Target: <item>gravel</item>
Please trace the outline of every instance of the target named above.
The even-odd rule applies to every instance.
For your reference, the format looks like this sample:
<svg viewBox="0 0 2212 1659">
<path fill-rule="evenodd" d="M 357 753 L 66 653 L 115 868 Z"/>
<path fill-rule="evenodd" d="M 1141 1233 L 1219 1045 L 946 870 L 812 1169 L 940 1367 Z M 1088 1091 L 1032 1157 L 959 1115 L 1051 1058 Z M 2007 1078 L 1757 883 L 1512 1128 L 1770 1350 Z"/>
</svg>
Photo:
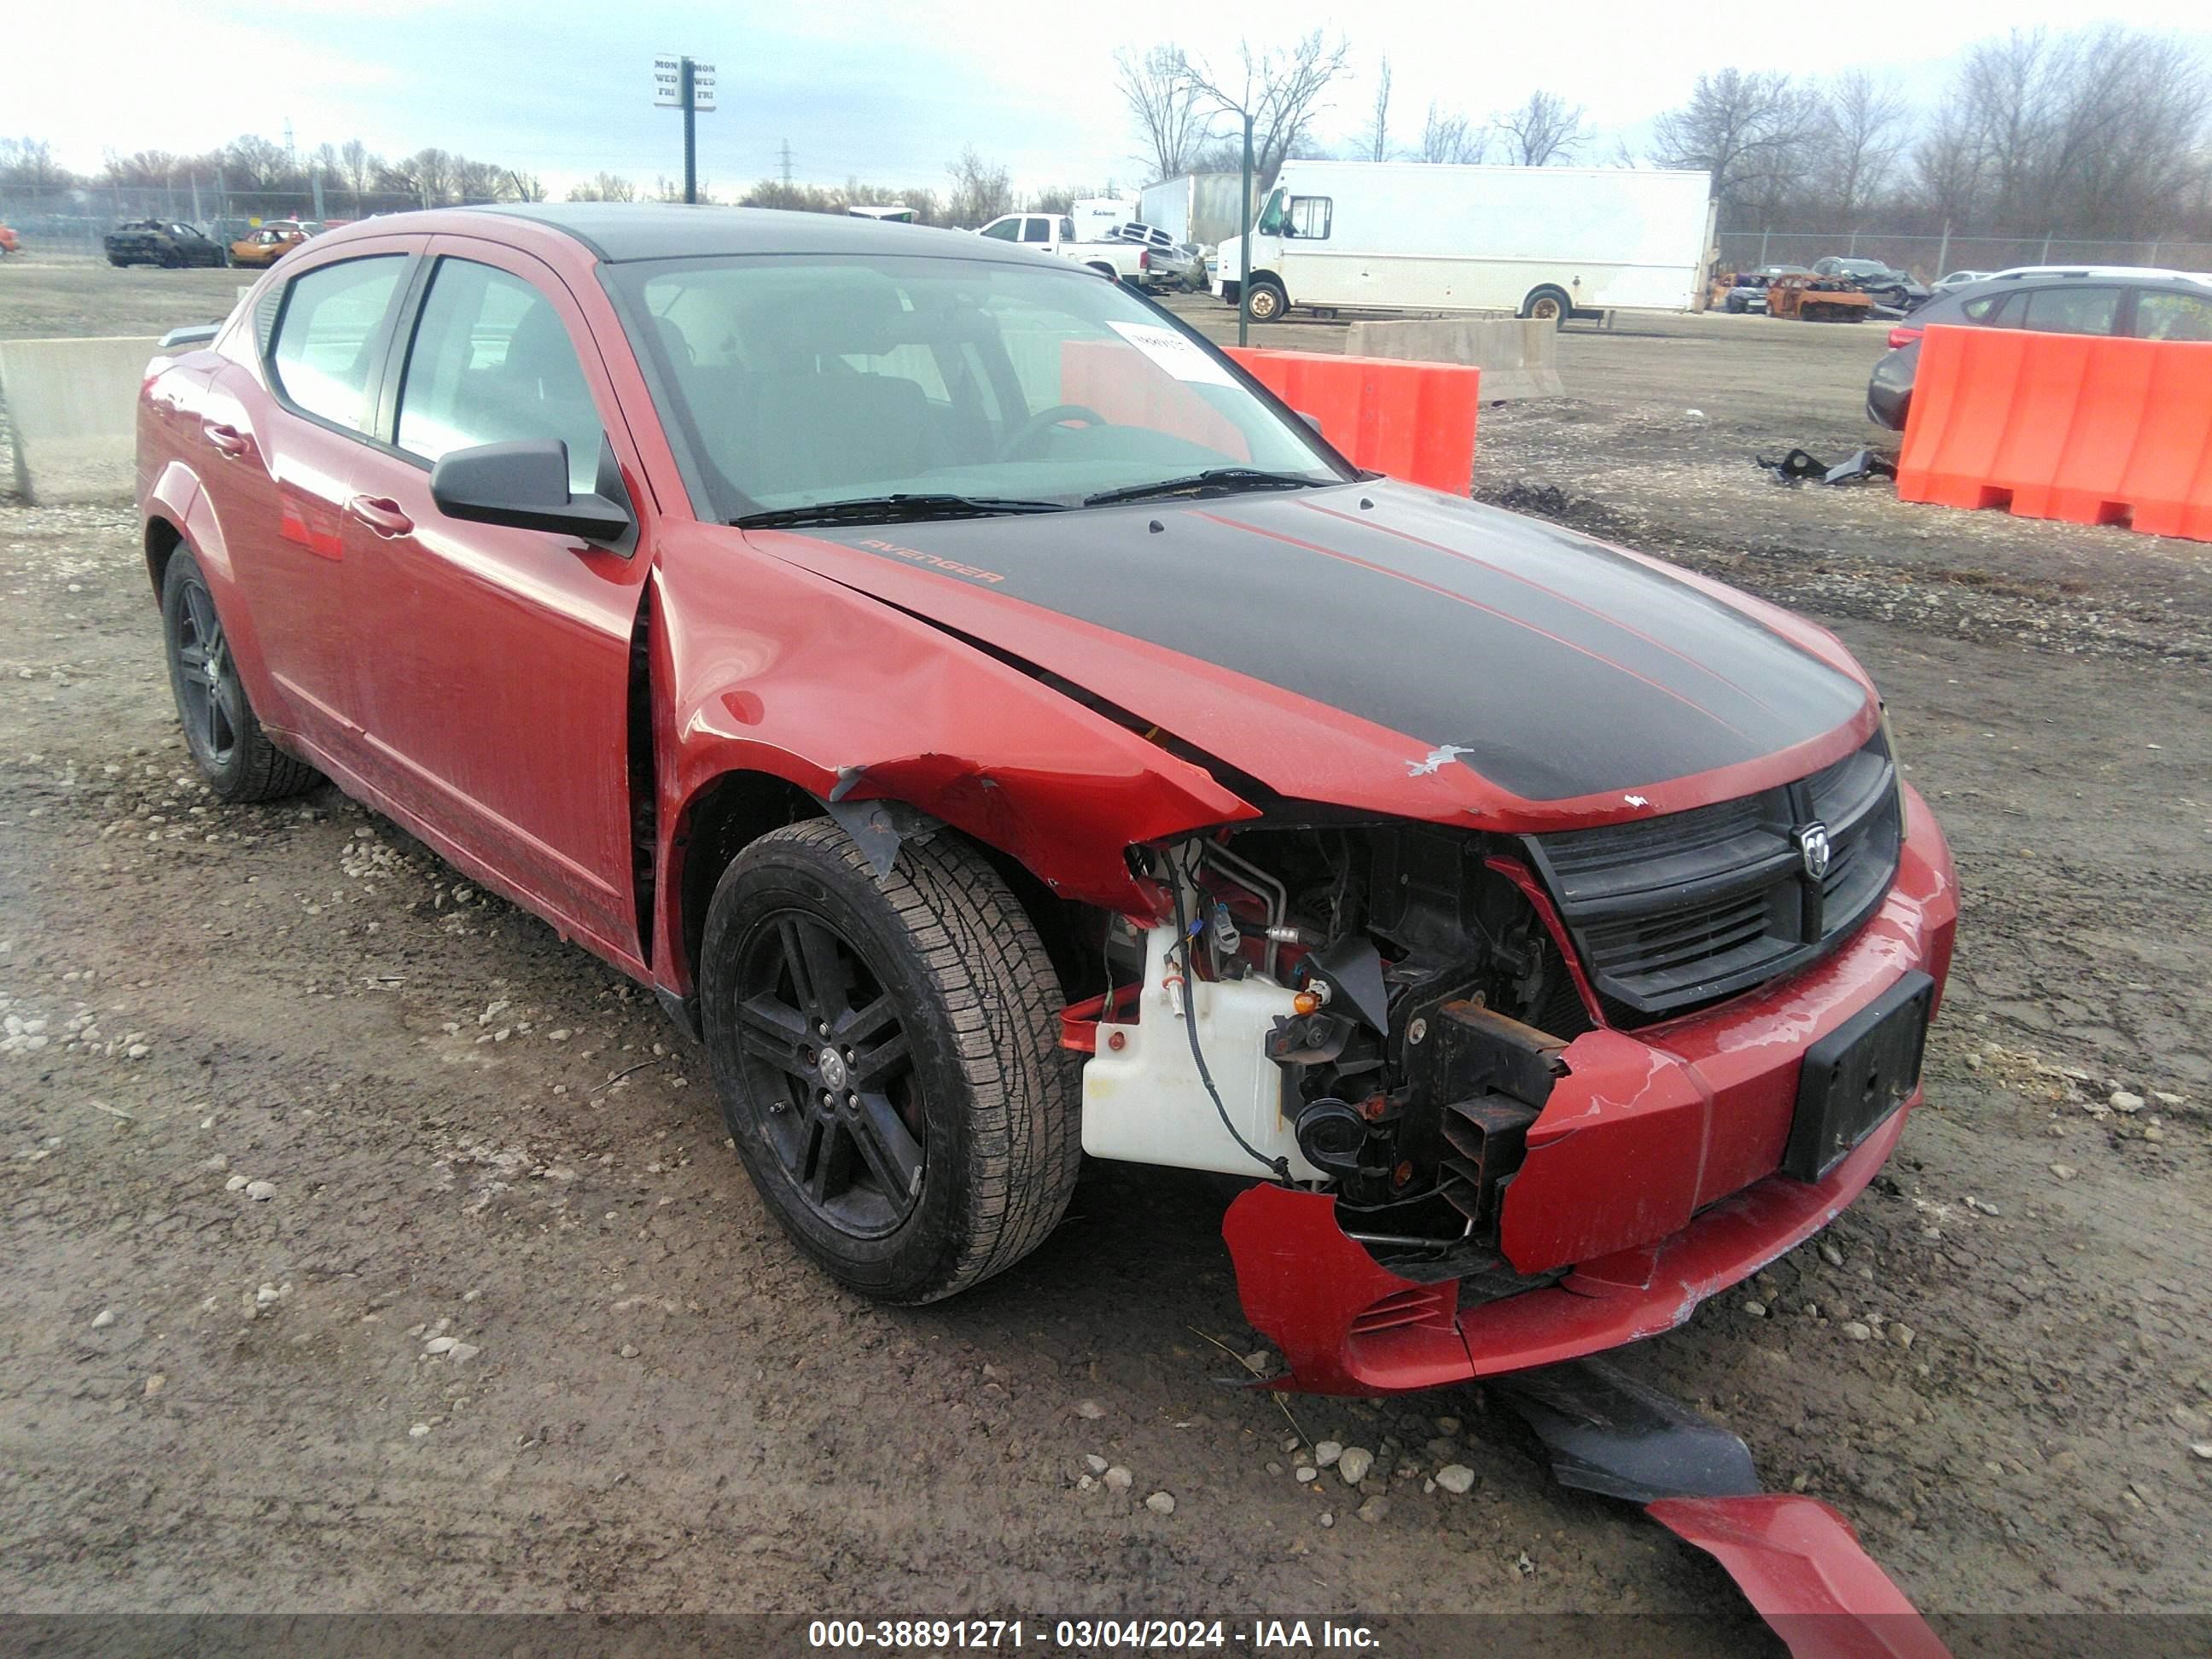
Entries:
<svg viewBox="0 0 2212 1659">
<path fill-rule="evenodd" d="M 1434 1477 L 1435 1484 L 1447 1492 L 1455 1494 L 1464 1494 L 1471 1490 L 1475 1483 L 1476 1477 L 1474 1470 L 1463 1465 L 1449 1464 L 1438 1469 Z"/>
<path fill-rule="evenodd" d="M 1144 1503 L 1147 1509 L 1164 1516 L 1174 1514 L 1176 1507 L 1176 1499 L 1169 1492 L 1163 1491 L 1148 1495 Z"/>
<path fill-rule="evenodd" d="M 1353 1446 L 1343 1449 L 1337 1464 L 1338 1471 L 1346 1485 L 1357 1486 L 1365 1477 L 1375 1462 L 1374 1454 L 1362 1447 Z"/>
</svg>

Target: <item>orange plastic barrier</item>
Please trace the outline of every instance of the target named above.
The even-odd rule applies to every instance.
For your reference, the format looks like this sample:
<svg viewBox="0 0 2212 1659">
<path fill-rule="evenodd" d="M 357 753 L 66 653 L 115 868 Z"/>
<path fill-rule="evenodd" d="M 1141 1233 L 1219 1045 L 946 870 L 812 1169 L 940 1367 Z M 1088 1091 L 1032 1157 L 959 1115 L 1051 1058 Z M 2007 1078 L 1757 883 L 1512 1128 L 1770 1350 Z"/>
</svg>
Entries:
<svg viewBox="0 0 2212 1659">
<path fill-rule="evenodd" d="M 1899 499 L 1965 507 L 2006 507 L 2015 515 L 2130 527 L 2141 532 L 2212 540 L 2212 343 L 2143 340 L 1936 325 L 1923 337 L 1897 483 Z"/>
<path fill-rule="evenodd" d="M 1226 352 L 1294 410 L 1314 417 L 1329 442 L 1356 465 L 1456 495 L 1470 490 L 1479 403 L 1480 370 L 1472 366 L 1229 347 Z"/>
<path fill-rule="evenodd" d="M 1249 446 L 1237 426 L 1200 398 L 1189 383 L 1178 380 L 1133 346 L 1107 340 L 1069 339 L 1060 342 L 1060 396 L 1063 403 L 1088 408 L 1115 424 L 1143 428 L 1182 438 L 1241 461 L 1249 461 Z"/>
</svg>

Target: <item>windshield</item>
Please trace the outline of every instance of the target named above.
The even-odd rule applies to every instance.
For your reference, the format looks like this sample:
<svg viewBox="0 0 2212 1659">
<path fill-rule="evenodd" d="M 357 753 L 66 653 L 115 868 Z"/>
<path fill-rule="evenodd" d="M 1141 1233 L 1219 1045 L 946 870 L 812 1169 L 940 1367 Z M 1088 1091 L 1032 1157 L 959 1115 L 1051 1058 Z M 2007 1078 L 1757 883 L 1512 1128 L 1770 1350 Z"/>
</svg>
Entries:
<svg viewBox="0 0 2212 1659">
<path fill-rule="evenodd" d="M 698 510 L 721 521 L 829 502 L 909 494 L 1077 506 L 1091 497 L 1230 467 L 1325 484 L 1350 478 L 1301 422 L 1285 419 L 1199 339 L 1117 284 L 1085 271 L 939 258 L 823 256 L 725 257 L 607 265 L 639 354 L 652 367 L 665 425 L 690 455 Z"/>
</svg>

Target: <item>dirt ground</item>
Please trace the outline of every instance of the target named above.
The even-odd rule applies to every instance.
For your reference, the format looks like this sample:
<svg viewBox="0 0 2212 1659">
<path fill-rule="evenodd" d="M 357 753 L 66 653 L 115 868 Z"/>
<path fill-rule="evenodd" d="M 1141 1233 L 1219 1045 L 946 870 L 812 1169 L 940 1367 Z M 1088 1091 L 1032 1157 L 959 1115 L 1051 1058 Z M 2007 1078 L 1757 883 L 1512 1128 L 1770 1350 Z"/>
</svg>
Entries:
<svg viewBox="0 0 2212 1659">
<path fill-rule="evenodd" d="M 0 1607 L 22 1611 L 1613 1612 L 1671 1613 L 1679 1651 L 1734 1653 L 1769 1641 L 1717 1567 L 1629 1509 L 1555 1487 L 1518 1419 L 1474 1387 L 1380 1405 L 1223 1391 L 1249 1349 L 1217 1229 L 1231 1183 L 1099 1165 L 1049 1245 L 976 1293 L 926 1310 L 885 1310 L 833 1291 L 776 1232 L 726 1145 L 702 1063 L 636 988 L 331 790 L 262 809 L 210 805 L 179 740 L 129 510 L 0 506 L 0 1195 L 11 1291 L 0 1322 Z M 1485 410 L 1474 489 L 1717 570 L 1834 625 L 1885 687 L 1903 755 L 1952 836 L 1966 895 L 1955 977 L 1930 1049 L 1929 1096 L 1886 1176 L 1824 1236 L 1620 1362 L 1741 1432 L 1769 1481 L 1834 1502 L 1908 1594 L 1963 1643 L 1966 1614 L 2212 1609 L 2211 1187 L 2212 675 L 2207 675 L 2206 549 L 1767 483 L 1750 459 L 1800 444 L 1834 459 L 1870 438 L 1856 402 L 1879 335 L 1745 319 L 1686 319 L 1562 341 L 1567 399 Z M 46 271 L 0 269 L 0 329 L 153 332 L 235 287 L 235 273 Z M 1333 1471 L 1300 1486 L 1291 1443 L 1324 1437 L 1376 1450 L 1375 1521 Z M 1132 1471 L 1129 1490 L 1081 1489 L 1088 1454 Z M 1426 1485 L 1450 1461 L 1478 1474 L 1465 1497 Z M 1279 333 L 1327 349 L 1334 330 L 1291 323 Z"/>
</svg>

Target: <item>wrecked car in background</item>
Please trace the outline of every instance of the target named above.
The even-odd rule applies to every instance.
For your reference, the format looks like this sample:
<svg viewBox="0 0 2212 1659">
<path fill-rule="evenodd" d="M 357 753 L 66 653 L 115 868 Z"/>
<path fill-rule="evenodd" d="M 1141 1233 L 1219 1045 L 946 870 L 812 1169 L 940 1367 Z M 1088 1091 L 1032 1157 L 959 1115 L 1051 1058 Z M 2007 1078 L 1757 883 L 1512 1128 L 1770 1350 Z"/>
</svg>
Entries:
<svg viewBox="0 0 2212 1659">
<path fill-rule="evenodd" d="M 227 263 L 227 252 L 222 244 L 209 238 L 196 226 L 184 222 L 143 219 L 122 222 L 103 238 L 103 249 L 109 264 L 118 267 L 142 264 L 169 268 L 204 266 L 220 267 Z"/>
<path fill-rule="evenodd" d="M 1817 276 L 1850 280 L 1880 304 L 1898 311 L 1909 311 L 1927 301 L 1932 290 L 1907 273 L 1893 269 L 1880 259 L 1830 256 L 1815 262 L 1813 270 Z"/>
<path fill-rule="evenodd" d="M 1769 290 L 1784 277 L 1813 275 L 1808 267 L 1784 264 L 1764 265 L 1749 271 L 1735 273 L 1728 281 L 1723 298 L 1723 308 L 1729 313 L 1740 314 L 1748 312 L 1765 312 L 1768 308 Z"/>
<path fill-rule="evenodd" d="M 959 1292 L 1019 1261 L 1060 1219 L 1085 1155 L 1251 1176 L 1224 1225 L 1246 1310 L 1307 1389 L 1383 1394 L 1545 1364 L 1656 1333 L 1826 1224 L 1870 1182 L 1900 1136 L 1952 949 L 1956 896 L 1943 836 L 1901 772 L 1874 687 L 1833 636 L 1768 604 L 1555 526 L 1357 472 L 1239 367 L 1145 299 L 1061 260 L 981 238 L 814 215 L 549 204 L 430 212 L 332 231 L 286 256 L 205 348 L 155 361 L 140 407 L 140 504 L 173 688 L 194 761 L 224 800 L 270 799 L 328 778 L 654 991 L 707 1047 L 728 1129 L 767 1206 L 828 1274 L 873 1297 L 913 1304 Z"/>
</svg>

